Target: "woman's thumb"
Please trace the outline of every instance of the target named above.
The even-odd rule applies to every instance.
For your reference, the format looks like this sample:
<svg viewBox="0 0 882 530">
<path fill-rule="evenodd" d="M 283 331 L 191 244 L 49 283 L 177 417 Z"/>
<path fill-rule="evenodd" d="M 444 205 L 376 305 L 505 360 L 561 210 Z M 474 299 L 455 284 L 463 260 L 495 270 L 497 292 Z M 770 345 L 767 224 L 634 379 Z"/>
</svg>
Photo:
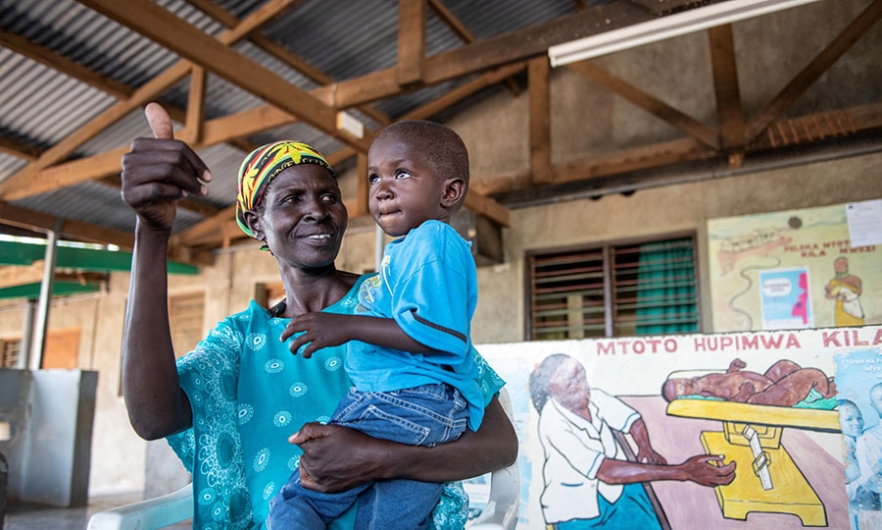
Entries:
<svg viewBox="0 0 882 530">
<path fill-rule="evenodd" d="M 162 106 L 154 102 L 150 102 L 145 108 L 145 114 L 146 118 L 155 138 L 160 139 L 173 139 L 174 136 L 172 123 L 168 114 Z"/>
</svg>

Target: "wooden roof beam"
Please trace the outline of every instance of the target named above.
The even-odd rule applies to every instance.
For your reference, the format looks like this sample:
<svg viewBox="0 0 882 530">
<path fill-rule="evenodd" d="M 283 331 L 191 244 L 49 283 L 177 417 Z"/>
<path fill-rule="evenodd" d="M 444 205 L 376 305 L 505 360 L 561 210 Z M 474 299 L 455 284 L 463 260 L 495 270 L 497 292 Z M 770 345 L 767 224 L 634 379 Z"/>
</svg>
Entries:
<svg viewBox="0 0 882 530">
<path fill-rule="evenodd" d="M 562 184 L 682 163 L 715 158 L 720 154 L 692 137 L 619 151 L 603 155 L 554 165 L 554 184 Z M 805 116 L 777 122 L 767 129 L 776 133 L 762 136 L 748 148 L 748 152 L 773 149 L 795 144 L 808 144 L 838 136 L 852 135 L 861 132 L 882 129 L 882 102 L 845 109 Z M 525 190 L 532 187 L 527 169 L 495 175 L 474 176 L 472 188 L 487 196 L 502 193 Z"/>
<path fill-rule="evenodd" d="M 739 87 L 736 58 L 731 23 L 723 26 L 712 28 L 707 31 L 710 47 L 712 68 L 718 116 L 720 144 L 723 151 L 730 153 L 730 162 L 738 162 L 744 151 L 745 144 L 744 127 L 744 120 Z"/>
<path fill-rule="evenodd" d="M 124 250 L 131 251 L 134 246 L 134 235 L 70 219 L 64 219 L 61 228 L 61 236 L 66 239 L 110 245 L 115 245 Z M 12 205 L 6 202 L 0 201 L 0 223 L 36 231 L 44 232 L 55 229 L 57 217 L 52 215 Z M 215 261 L 212 253 L 201 251 L 194 251 L 188 248 L 177 246 L 169 248 L 168 258 L 198 265 L 211 265 Z"/>
<path fill-rule="evenodd" d="M 475 37 L 471 33 L 459 19 L 443 4 L 442 0 L 429 0 L 429 5 L 439 18 L 466 44 L 470 44 L 476 41 Z M 517 97 L 522 91 L 514 79 L 509 78 L 505 80 L 507 88 Z"/>
<path fill-rule="evenodd" d="M 37 160 L 42 153 L 42 150 L 36 147 L 27 144 L 18 140 L 5 136 L 0 135 L 0 151 L 15 157 L 24 159 L 30 162 Z"/>
<path fill-rule="evenodd" d="M 875 0 L 846 27 L 839 35 L 799 72 L 787 86 L 778 93 L 766 107 L 755 115 L 748 121 L 746 134 L 749 142 L 756 138 L 781 115 L 825 72 L 868 31 L 872 28 L 882 15 L 882 0 Z"/>
<path fill-rule="evenodd" d="M 185 126 L 186 135 L 183 140 L 191 145 L 197 145 L 202 141 L 204 122 L 204 114 L 206 83 L 207 74 L 203 67 L 194 67 L 191 71 L 188 98 L 188 102 L 186 111 Z"/>
<path fill-rule="evenodd" d="M 177 201 L 177 206 L 182 209 L 195 213 L 204 217 L 212 217 L 218 213 L 220 209 L 204 201 L 198 201 L 190 197 Z M 121 189 L 121 181 L 118 175 L 95 180 L 96 183 L 118 190 Z"/>
<path fill-rule="evenodd" d="M 65 219 L 62 225 L 61 233 L 62 237 L 74 240 L 104 244 L 112 244 L 126 250 L 132 250 L 134 241 L 132 234 L 117 231 L 90 224 L 69 219 Z M 0 223 L 36 231 L 43 232 L 54 230 L 57 217 L 55 216 L 13 205 L 6 202 L 0 201 Z"/>
<path fill-rule="evenodd" d="M 182 59 L 134 91 L 131 97 L 112 106 L 66 137 L 60 142 L 44 152 L 38 159 L 13 175 L 0 184 L 0 197 L 5 198 L 8 191 L 15 188 L 26 187 L 29 181 L 40 170 L 62 161 L 84 144 L 135 109 L 155 99 L 183 78 L 191 71 L 192 63 Z M 240 27 L 221 33 L 216 40 L 228 47 L 245 36 L 253 25 L 253 20 L 260 19 L 265 13 L 261 9 L 242 20 Z"/>
<path fill-rule="evenodd" d="M 45 47 L 33 43 L 17 35 L 0 30 L 0 46 L 4 46 L 15 52 L 26 56 L 45 65 L 119 99 L 129 99 L 135 92 L 135 88 L 100 74 Z M 164 105 L 172 119 L 184 124 L 186 120 L 186 110 L 168 105 Z M 32 162 L 39 158 L 39 154 L 37 157 L 24 157 Z M 236 142 L 230 141 L 235 147 L 244 148 Z"/>
<path fill-rule="evenodd" d="M 291 84 L 276 73 L 238 53 L 234 50 L 202 32 L 164 8 L 148 0 L 130 0 L 123 4 L 113 0 L 79 0 L 83 4 L 128 27 L 204 68 L 302 120 L 331 136 L 349 143 L 355 141 L 337 129 L 337 111 L 298 87 Z M 364 143 L 358 140 L 357 147 L 368 149 Z"/>
<path fill-rule="evenodd" d="M 131 148 L 127 145 L 103 153 L 46 168 L 20 184 L 6 189 L 3 198 L 7 200 L 15 200 L 78 184 L 85 181 L 99 179 L 117 174 L 121 171 L 121 158 Z M 196 150 L 220 143 L 231 141 L 238 137 L 274 128 L 294 122 L 295 118 L 272 106 L 265 106 L 205 122 L 203 128 L 203 141 L 193 146 Z M 180 138 L 189 137 L 189 130 L 183 129 L 175 133 Z"/>
<path fill-rule="evenodd" d="M 399 0 L 397 55 L 396 76 L 397 82 L 400 86 L 408 87 L 421 85 L 424 72 L 424 67 L 426 56 L 426 0 Z"/>
<path fill-rule="evenodd" d="M 96 72 L 46 47 L 38 45 L 25 38 L 5 30 L 0 30 L 0 45 L 91 86 L 103 91 L 119 99 L 128 99 L 134 92 L 134 88 Z"/>
<path fill-rule="evenodd" d="M 629 2 L 617 2 L 600 8 L 594 8 L 531 27 L 473 43 L 448 52 L 436 54 L 426 59 L 424 81 L 426 85 L 432 85 L 488 69 L 528 59 L 545 54 L 550 46 L 655 19 L 648 11 Z M 337 83 L 321 89 L 317 97 L 328 104 L 342 109 L 398 95 L 405 91 L 397 83 L 396 68 L 389 68 Z"/>
<path fill-rule="evenodd" d="M 333 78 L 305 61 L 280 44 L 260 33 L 257 28 L 248 35 L 248 40 L 261 49 L 294 69 L 316 83 L 323 85 L 328 85 L 334 82 Z M 238 25 L 240 20 L 232 13 L 210 0 L 186 0 L 191 4 L 228 28 L 232 28 Z M 358 108 L 371 118 L 384 125 L 390 124 L 391 120 L 386 114 L 368 105 L 363 105 Z"/>
<path fill-rule="evenodd" d="M 358 153 L 356 166 L 357 170 L 357 190 L 355 203 L 352 207 L 351 218 L 366 216 L 370 215 L 369 206 L 369 193 L 368 170 L 367 153 Z"/>
<path fill-rule="evenodd" d="M 111 151 L 61 164 L 42 170 L 18 186 L 6 188 L 3 198 L 7 200 L 14 200 L 43 193 L 89 180 L 99 179 L 119 173 L 121 156 L 129 151 L 129 146 L 122 146 Z M 293 116 L 271 105 L 265 105 L 228 116 L 204 122 L 202 142 L 192 147 L 198 149 L 290 124 L 298 121 Z M 457 88 L 433 101 L 405 115 L 401 119 L 426 119 L 485 87 L 499 82 L 503 79 L 524 69 L 524 64 L 514 64 L 488 73 Z M 328 161 L 332 166 L 340 163 L 356 154 L 356 150 L 347 146 L 329 156 Z M 186 137 L 189 133 L 184 129 L 176 133 L 178 137 Z M 374 137 L 372 132 L 365 136 L 368 143 Z"/>
<path fill-rule="evenodd" d="M 173 240 L 177 243 L 186 246 L 206 245 L 212 242 L 219 243 L 224 237 L 223 228 L 227 223 L 235 221 L 236 209 L 236 205 L 234 204 L 222 210 L 215 216 L 200 222 L 179 234 L 173 235 Z M 246 237 L 243 231 L 242 236 Z"/>
<path fill-rule="evenodd" d="M 567 65 L 567 67 L 581 74 L 655 116 L 715 150 L 719 150 L 718 132 L 651 95 L 598 67 L 590 61 L 586 60 Z"/>
<path fill-rule="evenodd" d="M 548 58 L 543 56 L 530 60 L 528 68 L 529 96 L 530 163 L 532 180 L 533 184 L 547 184 L 552 180 L 551 147 L 551 138 L 549 80 L 549 71 L 550 67 Z"/>
<path fill-rule="evenodd" d="M 413 120 L 428 119 L 473 94 L 486 87 L 498 83 L 507 78 L 524 70 L 527 66 L 521 62 L 494 70 L 468 82 L 402 116 L 399 120 Z M 342 162 L 356 155 L 356 151 L 347 145 L 326 157 L 327 161 L 333 166 Z M 380 133 L 379 129 L 374 134 Z"/>
</svg>

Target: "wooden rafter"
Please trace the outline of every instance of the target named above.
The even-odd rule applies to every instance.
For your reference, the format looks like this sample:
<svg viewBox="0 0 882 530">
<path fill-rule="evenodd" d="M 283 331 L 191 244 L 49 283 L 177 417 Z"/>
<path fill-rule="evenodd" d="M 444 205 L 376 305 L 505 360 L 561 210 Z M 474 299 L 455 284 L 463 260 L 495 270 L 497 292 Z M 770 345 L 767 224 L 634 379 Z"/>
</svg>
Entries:
<svg viewBox="0 0 882 530">
<path fill-rule="evenodd" d="M 105 92 L 119 99 L 127 99 L 133 94 L 134 88 L 98 73 L 46 47 L 35 44 L 25 38 L 5 30 L 0 30 L 0 45 L 71 77 Z"/>
<path fill-rule="evenodd" d="M 7 200 L 15 200 L 84 182 L 118 174 L 120 170 L 120 158 L 129 150 L 127 145 L 114 150 L 54 166 L 43 170 L 18 186 L 6 188 L 3 197 Z M 290 124 L 297 120 L 292 116 L 270 105 L 266 105 L 221 118 L 204 122 L 202 142 L 193 146 L 198 149 Z M 426 119 L 485 87 L 494 84 L 524 68 L 524 64 L 515 64 L 488 73 L 457 88 L 435 100 L 405 115 L 401 119 Z M 328 157 L 333 166 L 356 154 L 356 149 L 346 147 Z M 189 133 L 185 130 L 177 132 L 179 136 L 187 137 Z M 368 134 L 367 139 L 373 138 L 373 134 Z"/>
<path fill-rule="evenodd" d="M 187 246 L 191 246 L 221 241 L 223 237 L 223 226 L 228 223 L 235 220 L 236 209 L 236 205 L 234 204 L 222 210 L 215 216 L 196 224 L 180 234 L 174 236 L 175 240 L 182 245 Z M 246 235 L 242 233 L 243 238 Z"/>
<path fill-rule="evenodd" d="M 466 44 L 470 44 L 476 41 L 475 37 L 471 33 L 459 19 L 443 4 L 442 0 L 429 0 L 429 5 L 439 18 Z M 505 80 L 507 88 L 516 96 L 520 94 L 521 90 L 517 83 L 513 79 L 509 78 Z"/>
<path fill-rule="evenodd" d="M 280 44 L 256 31 L 251 31 L 247 37 L 250 42 L 313 81 L 321 85 L 330 85 L 335 81 L 328 75 L 299 57 Z M 228 28 L 236 27 L 241 20 L 232 13 L 210 0 L 186 0 L 190 3 Z M 384 125 L 391 123 L 391 119 L 382 112 L 368 105 L 363 105 L 358 108 L 371 118 Z M 290 6 L 286 9 L 291 10 Z"/>
<path fill-rule="evenodd" d="M 201 142 L 203 134 L 206 79 L 207 75 L 204 69 L 200 67 L 194 67 L 191 71 L 188 97 L 187 112 L 185 122 L 185 129 L 187 133 L 185 141 L 191 145 L 197 145 Z"/>
<path fill-rule="evenodd" d="M 111 245 L 115 245 L 124 250 L 133 250 L 136 238 L 131 234 L 71 219 L 64 219 L 61 224 L 61 236 L 66 239 Z M 37 232 L 44 232 L 55 229 L 58 218 L 52 215 L 24 208 L 0 201 L 0 223 Z M 209 252 L 199 251 L 195 252 L 190 249 L 173 247 L 169 249 L 168 258 L 200 265 L 210 265 L 214 263 L 214 255 Z"/>
<path fill-rule="evenodd" d="M 42 150 L 33 146 L 26 144 L 18 140 L 4 136 L 0 136 L 0 151 L 15 157 L 24 159 L 30 162 L 37 160 L 42 153 Z"/>
<path fill-rule="evenodd" d="M 487 86 L 495 84 L 525 68 L 524 64 L 513 64 L 488 73 L 463 85 L 433 101 L 407 114 L 401 118 L 415 120 L 428 118 Z M 215 216 L 191 227 L 189 230 L 178 235 L 176 241 L 182 245 L 205 245 L 218 244 L 224 236 L 238 238 L 240 233 L 224 234 L 224 227 L 233 220 L 236 213 L 235 205 L 221 211 Z M 474 189 L 469 189 L 465 204 L 468 209 L 475 208 L 477 213 L 483 213 L 503 226 L 509 226 L 509 214 L 505 207 Z M 358 154 L 354 149 L 348 146 L 326 156 L 327 162 L 334 166 Z M 272 107 L 262 107 L 251 111 L 255 114 L 249 117 L 248 122 L 260 121 L 259 115 L 281 117 L 280 112 Z M 218 127 L 219 132 L 230 128 L 237 129 L 248 125 L 244 123 L 240 125 L 231 124 L 226 127 Z M 220 120 L 213 120 L 206 123 L 206 131 L 214 128 L 209 125 Z M 366 204 L 366 199 L 356 199 Z"/>
<path fill-rule="evenodd" d="M 187 197 L 178 201 L 177 207 L 195 213 L 204 217 L 212 217 L 218 213 L 220 209 L 206 202 Z M 119 176 L 113 176 L 95 180 L 96 183 L 119 190 L 121 187 L 121 181 Z"/>
<path fill-rule="evenodd" d="M 708 29 L 714 87 L 716 98 L 720 140 L 722 150 L 728 152 L 743 152 L 745 142 L 744 131 L 744 121 L 738 81 L 737 66 L 731 24 Z"/>
<path fill-rule="evenodd" d="M 532 180 L 535 184 L 549 183 L 552 178 L 551 158 L 549 72 L 549 62 L 546 56 L 530 60 L 528 68 L 529 98 L 530 161 Z"/>
<path fill-rule="evenodd" d="M 337 128 L 336 110 L 320 101 L 305 91 L 293 85 L 271 70 L 249 59 L 207 35 L 164 8 L 147 0 L 130 0 L 123 4 L 113 0 L 80 0 L 83 4 L 124 25 L 219 76 L 330 135 L 345 140 L 350 139 L 340 134 Z"/>
<path fill-rule="evenodd" d="M 31 42 L 17 35 L 0 30 L 0 46 L 5 46 L 18 53 L 28 57 L 75 79 L 107 93 L 119 99 L 128 99 L 135 93 L 135 88 L 100 74 L 45 47 Z M 171 105 L 166 105 L 166 109 L 173 120 L 180 122 L 185 122 L 186 111 Z M 35 162 L 43 151 L 38 151 L 37 157 L 21 156 L 31 162 Z M 230 141 L 235 147 L 243 148 L 240 141 Z"/>
<path fill-rule="evenodd" d="M 130 99 L 118 103 L 45 152 L 33 163 L 0 184 L 0 197 L 6 200 L 12 200 L 79 183 L 85 180 L 101 178 L 119 171 L 113 167 L 113 159 L 128 151 L 122 147 L 115 150 L 47 169 L 43 169 L 61 161 L 78 147 L 136 108 L 152 100 L 188 74 L 193 66 L 188 61 L 180 61 L 137 90 Z M 279 0 L 266 5 L 242 20 L 239 26 L 218 36 L 217 41 L 228 46 L 246 36 L 263 22 L 271 18 L 273 14 L 294 0 Z M 202 146 L 233 140 L 251 134 L 247 128 L 238 128 L 238 134 L 229 134 L 230 130 L 222 125 L 207 123 L 203 132 L 206 140 Z M 276 109 L 263 108 L 251 114 L 260 116 L 266 125 L 251 130 L 257 132 L 296 121 L 291 115 Z M 222 134 L 216 134 L 220 128 L 224 130 Z M 243 150 L 250 150 L 246 145 Z"/>
<path fill-rule="evenodd" d="M 357 191 L 355 204 L 353 205 L 351 217 L 369 216 L 369 194 L 368 171 L 367 155 L 364 153 L 358 153 L 357 158 Z"/>
<path fill-rule="evenodd" d="M 554 165 L 554 184 L 570 183 L 682 163 L 716 158 L 721 154 L 691 137 L 642 147 L 626 149 L 604 155 Z M 768 130 L 771 134 L 762 136 L 750 145 L 747 152 L 757 152 L 800 144 L 809 144 L 837 137 L 843 137 L 862 132 L 882 129 L 882 102 L 852 108 L 815 114 L 775 122 Z M 475 176 L 473 188 L 486 195 L 494 195 L 532 188 L 527 170 L 491 175 Z"/>
<path fill-rule="evenodd" d="M 397 83 L 405 87 L 420 83 L 423 77 L 426 54 L 426 0 L 399 0 L 397 64 L 396 69 Z"/>
<path fill-rule="evenodd" d="M 41 170 L 26 180 L 21 180 L 15 185 L 0 186 L 5 200 L 13 200 L 44 193 L 90 180 L 99 179 L 120 173 L 120 157 L 129 151 L 129 146 L 122 146 L 110 151 L 60 164 Z M 197 150 L 245 136 L 289 124 L 298 121 L 293 116 L 272 106 L 262 106 L 233 115 L 204 122 L 202 130 L 202 141 L 192 146 Z M 179 138 L 189 138 L 190 133 L 187 128 L 176 133 Z M 252 150 L 246 147 L 245 151 Z"/>
<path fill-rule="evenodd" d="M 424 81 L 426 85 L 432 85 L 474 73 L 543 55 L 549 46 L 651 20 L 653 16 L 644 9 L 633 5 L 629 2 L 617 2 L 606 6 L 603 10 L 593 9 L 492 38 L 479 41 L 448 52 L 439 53 L 426 59 Z M 404 90 L 397 83 L 396 68 L 388 68 L 336 83 L 319 91 L 319 99 L 338 108 L 346 108 L 383 99 L 401 94 Z"/>
<path fill-rule="evenodd" d="M 438 98 L 415 109 L 402 116 L 401 120 L 414 119 L 426 119 L 432 117 L 469 96 L 485 88 L 499 83 L 522 71 L 527 67 L 524 63 L 516 63 L 491 71 L 463 84 Z"/>
<path fill-rule="evenodd" d="M 38 159 L 13 175 L 0 184 L 0 198 L 7 198 L 9 190 L 28 186 L 29 181 L 42 169 L 62 161 L 78 148 L 99 134 L 106 128 L 112 125 L 135 109 L 155 99 L 182 79 L 190 72 L 192 64 L 182 59 L 137 89 L 131 97 L 112 106 L 66 137 L 60 142 L 44 152 Z M 222 33 L 217 37 L 217 41 L 227 46 L 237 43 L 252 27 L 252 21 L 265 13 L 261 9 L 242 20 L 240 26 Z"/>
<path fill-rule="evenodd" d="M 715 150 L 719 150 L 719 145 L 717 132 L 711 128 L 649 94 L 602 69 L 591 62 L 586 60 L 567 65 L 567 67 L 587 77 L 595 82 L 689 135 Z"/>
<path fill-rule="evenodd" d="M 124 250 L 133 250 L 136 241 L 132 234 L 70 219 L 64 219 L 61 224 L 61 236 L 67 239 L 107 245 L 115 245 Z M 0 223 L 37 232 L 44 232 L 55 229 L 58 218 L 53 215 L 12 205 L 7 202 L 0 201 Z M 214 257 L 211 253 L 202 251 L 196 252 L 186 248 L 172 247 L 169 251 L 169 257 L 181 261 L 202 265 L 211 265 L 214 261 Z"/>
<path fill-rule="evenodd" d="M 90 224 L 69 219 L 65 219 L 62 225 L 61 233 L 63 237 L 74 240 L 106 244 L 113 244 L 127 250 L 132 250 L 134 241 L 132 234 L 117 231 Z M 55 228 L 57 218 L 51 215 L 24 208 L 0 201 L 0 222 L 21 228 L 44 232 Z"/>
<path fill-rule="evenodd" d="M 749 141 L 756 138 L 775 120 L 781 115 L 825 72 L 868 31 L 872 28 L 882 15 L 882 0 L 875 0 L 861 13 L 826 47 L 797 74 L 789 84 L 776 95 L 768 105 L 749 120 L 746 133 Z"/>
</svg>

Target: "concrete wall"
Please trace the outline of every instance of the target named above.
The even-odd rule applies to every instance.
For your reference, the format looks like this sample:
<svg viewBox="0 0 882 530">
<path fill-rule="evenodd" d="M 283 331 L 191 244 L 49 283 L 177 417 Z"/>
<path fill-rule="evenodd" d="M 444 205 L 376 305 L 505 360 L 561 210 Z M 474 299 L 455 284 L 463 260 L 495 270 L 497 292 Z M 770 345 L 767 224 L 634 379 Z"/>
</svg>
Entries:
<svg viewBox="0 0 882 530">
<path fill-rule="evenodd" d="M 610 239 L 659 236 L 678 231 L 693 231 L 697 234 L 702 298 L 708 299 L 705 229 L 707 219 L 815 206 L 882 197 L 882 180 L 878 175 L 882 154 L 717 180 L 642 191 L 628 197 L 612 195 L 596 201 L 586 200 L 512 210 L 512 226 L 504 231 L 505 263 L 479 269 L 480 299 L 473 326 L 475 343 L 521 341 L 524 337 L 523 254 L 530 249 L 603 242 Z M 106 292 L 53 303 L 49 328 L 81 327 L 80 367 L 100 371 L 93 447 L 91 489 L 93 493 L 142 489 L 145 481 L 146 444 L 130 429 L 119 387 L 124 312 L 129 280 L 127 274 L 113 274 Z M 868 0 L 841 2 L 828 0 L 734 25 L 744 110 L 748 117 L 764 106 L 788 81 L 868 4 Z M 677 130 L 567 69 L 554 69 L 551 76 L 551 130 L 553 163 L 562 163 L 681 137 Z M 702 32 L 597 59 L 599 65 L 709 125 L 717 125 L 707 38 Z M 529 169 L 528 95 L 503 91 L 446 122 L 462 136 L 469 148 L 474 188 L 496 175 L 523 172 Z M 279 281 L 274 259 L 251 244 L 235 252 L 220 251 L 216 264 L 197 275 L 171 277 L 170 293 L 205 291 L 205 331 L 232 312 L 244 308 L 259 283 Z M 882 25 L 878 24 L 795 104 L 794 115 L 875 101 L 882 92 Z M 374 268 L 374 230 L 369 222 L 354 220 L 337 263 L 339 268 L 360 273 Z M 25 304 L 15 301 L 0 306 L 0 337 L 20 336 Z M 349 203 L 356 189 L 353 171 L 340 178 Z M 711 331 L 708 304 L 703 305 L 703 332 Z"/>
<path fill-rule="evenodd" d="M 13 414 L 0 414 L 0 420 L 9 422 L 12 426 L 11 439 L 0 443 L 0 448 L 9 460 L 9 499 L 63 507 L 85 506 L 88 500 L 93 424 L 98 373 L 93 371 L 55 369 L 34 371 L 16 370 L 0 370 L 0 381 L 3 389 L 0 393 L 0 411 L 7 411 Z"/>
</svg>

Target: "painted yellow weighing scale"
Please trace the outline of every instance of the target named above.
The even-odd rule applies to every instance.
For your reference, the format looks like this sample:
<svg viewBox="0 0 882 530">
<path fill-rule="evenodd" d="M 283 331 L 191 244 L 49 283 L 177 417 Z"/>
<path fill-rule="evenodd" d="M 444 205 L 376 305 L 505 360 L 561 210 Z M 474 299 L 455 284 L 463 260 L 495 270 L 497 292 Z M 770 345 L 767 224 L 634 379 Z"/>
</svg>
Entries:
<svg viewBox="0 0 882 530">
<path fill-rule="evenodd" d="M 695 399 L 678 399 L 668 404 L 667 414 L 672 416 L 723 421 L 724 430 L 720 432 L 701 432 L 701 442 L 707 454 L 724 455 L 726 461 L 736 461 L 736 476 L 731 484 L 716 487 L 715 492 L 725 518 L 745 520 L 749 512 L 761 512 L 794 514 L 800 518 L 804 526 L 827 526 L 825 507 L 818 496 L 781 443 L 781 434 L 785 427 L 831 432 L 840 432 L 837 411 L 782 407 Z"/>
</svg>

